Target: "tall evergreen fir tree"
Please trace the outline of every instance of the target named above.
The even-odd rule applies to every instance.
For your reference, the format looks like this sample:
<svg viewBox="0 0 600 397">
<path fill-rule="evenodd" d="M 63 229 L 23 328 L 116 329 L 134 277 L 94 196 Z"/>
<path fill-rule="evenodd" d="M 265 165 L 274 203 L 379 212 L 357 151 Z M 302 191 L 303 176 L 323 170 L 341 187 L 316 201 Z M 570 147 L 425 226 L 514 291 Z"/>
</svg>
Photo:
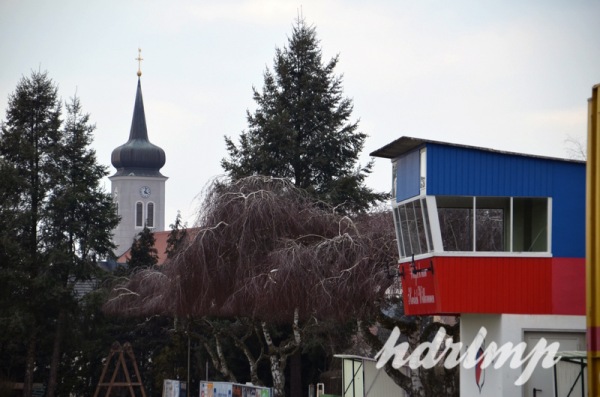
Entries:
<svg viewBox="0 0 600 397">
<path fill-rule="evenodd" d="M 77 282 L 90 279 L 98 271 L 96 259 L 109 257 L 114 247 L 111 233 L 118 223 L 118 218 L 111 196 L 100 188 L 100 180 L 108 174 L 106 167 L 97 163 L 95 151 L 89 148 L 95 126 L 90 124 L 89 115 L 83 114 L 79 98 L 75 97 L 66 106 L 67 118 L 63 125 L 63 135 L 60 144 L 58 163 L 61 170 L 59 185 L 54 188 L 49 198 L 48 251 L 51 255 L 52 265 L 48 273 L 53 277 L 53 284 L 58 310 L 48 384 L 47 397 L 53 397 L 57 386 L 59 360 L 66 327 L 77 307 L 77 303 L 74 299 L 74 287 Z"/>
<path fill-rule="evenodd" d="M 322 62 L 322 54 L 315 27 L 307 25 L 304 19 L 299 17 L 293 27 L 292 35 L 283 49 L 276 49 L 273 68 L 265 71 L 262 92 L 253 88 L 253 98 L 257 106 L 254 112 L 247 111 L 248 130 L 241 133 L 238 144 L 228 137 L 224 138 L 229 157 L 222 160 L 222 166 L 233 180 L 252 175 L 264 175 L 289 179 L 298 187 L 307 191 L 317 199 L 334 206 L 337 211 L 344 214 L 355 214 L 363 212 L 387 197 L 386 193 L 376 192 L 365 185 L 365 180 L 372 170 L 373 160 L 362 167 L 357 163 L 367 135 L 358 130 L 358 122 L 351 120 L 353 105 L 351 100 L 343 95 L 342 80 L 334 71 L 339 59 L 337 55 L 326 63 Z M 300 395 L 300 349 L 291 360 L 290 373 L 292 381 L 290 392 L 292 397 Z M 271 374 L 285 384 L 284 365 Z M 282 394 L 281 385 L 277 385 L 278 394 Z"/>
<path fill-rule="evenodd" d="M 62 255 L 71 266 L 71 275 L 78 279 L 88 279 L 95 268 L 95 259 L 109 257 L 115 247 L 112 241 L 112 231 L 119 221 L 111 195 L 101 187 L 100 182 L 108 173 L 107 167 L 98 163 L 95 151 L 90 148 L 95 127 L 89 120 L 89 115 L 82 112 L 80 100 L 75 96 L 66 104 L 67 118 L 63 125 L 63 135 L 60 145 L 58 164 L 61 170 L 59 186 L 53 190 L 50 200 L 51 216 L 54 235 L 53 248 L 57 255 Z"/>
<path fill-rule="evenodd" d="M 60 365 L 70 358 L 62 353 L 65 333 L 79 309 L 74 286 L 78 281 L 90 279 L 95 272 L 97 259 L 111 255 L 112 244 L 110 233 L 119 221 L 111 197 L 100 188 L 99 182 L 107 173 L 105 168 L 97 164 L 95 154 L 89 147 L 94 129 L 87 115 L 82 114 L 79 100 L 75 97 L 67 106 L 67 121 L 61 121 L 61 107 L 56 86 L 46 73 L 33 72 L 29 77 L 23 77 L 10 97 L 0 136 L 0 270 L 0 282 L 3 287 L 0 296 L 0 342 L 0 355 L 1 371 L 17 381 L 24 382 L 24 396 L 31 396 L 33 380 L 47 384 L 46 396 L 53 397 L 57 392 Z M 17 359 L 5 361 L 6 356 Z"/>
<path fill-rule="evenodd" d="M 137 236 L 134 240 L 130 250 L 130 256 L 127 261 L 129 272 L 134 271 L 135 269 L 151 267 L 157 264 L 158 258 L 157 250 L 155 247 L 155 237 L 151 230 L 146 225 L 141 232 Z"/>
<path fill-rule="evenodd" d="M 222 160 L 222 166 L 234 179 L 255 174 L 287 178 L 291 179 L 296 186 L 308 190 L 317 198 L 335 206 L 342 212 L 361 212 L 387 196 L 383 193 L 378 193 L 365 186 L 365 179 L 371 171 L 373 162 L 361 168 L 357 163 L 367 135 L 358 131 L 358 122 L 350 121 L 353 106 L 352 101 L 342 95 L 342 78 L 333 74 L 338 61 L 337 55 L 324 65 L 315 28 L 307 25 L 303 18 L 298 18 L 287 46 L 282 50 L 277 48 L 272 72 L 268 68 L 264 74 L 264 84 L 262 92 L 253 89 L 253 97 L 258 107 L 254 113 L 247 112 L 248 131 L 242 133 L 237 146 L 230 137 L 225 138 L 229 158 Z"/>
<path fill-rule="evenodd" d="M 23 77 L 10 97 L 0 139 L 0 156 L 3 160 L 1 180 L 9 179 L 12 183 L 0 185 L 1 195 L 9 205 L 0 209 L 3 214 L 0 218 L 6 224 L 0 225 L 3 245 L 10 248 L 10 257 L 0 265 L 15 287 L 10 293 L 10 315 L 14 320 L 2 325 L 16 327 L 5 332 L 22 330 L 25 335 L 23 341 L 26 346 L 24 368 L 24 396 L 31 396 L 38 345 L 47 325 L 47 311 L 51 310 L 43 293 L 50 282 L 45 271 L 51 262 L 43 247 L 44 243 L 43 232 L 48 220 L 48 197 L 57 184 L 60 171 L 57 161 L 60 142 L 62 138 L 61 123 L 61 108 L 56 86 L 46 73 L 33 72 L 30 77 Z"/>
</svg>

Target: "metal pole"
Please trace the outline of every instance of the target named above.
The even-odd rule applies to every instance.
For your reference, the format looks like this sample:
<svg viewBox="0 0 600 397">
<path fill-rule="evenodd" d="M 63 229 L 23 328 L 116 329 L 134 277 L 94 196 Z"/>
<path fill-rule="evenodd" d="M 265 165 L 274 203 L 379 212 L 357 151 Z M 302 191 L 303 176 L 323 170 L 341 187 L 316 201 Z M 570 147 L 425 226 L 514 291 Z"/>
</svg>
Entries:
<svg viewBox="0 0 600 397">
<path fill-rule="evenodd" d="M 189 331 L 187 337 L 188 341 L 188 346 L 187 365 L 187 389 L 185 390 L 188 390 L 187 396 L 189 397 L 189 391 L 191 387 L 190 380 L 190 374 L 191 354 L 191 344 L 190 340 Z"/>
<path fill-rule="evenodd" d="M 580 367 L 581 385 L 581 395 L 584 396 L 585 396 L 585 379 L 584 374 L 585 368 L 583 362 L 583 357 L 580 361 Z"/>
<path fill-rule="evenodd" d="M 589 385 L 588 390 L 590 396 L 600 396 L 600 262 L 600 142 L 600 127 L 599 123 L 600 113 L 599 99 L 600 83 L 592 88 L 592 96 L 588 102 L 588 130 L 586 178 L 586 199 L 587 203 L 586 226 L 586 260 L 587 336 L 588 378 Z"/>
<path fill-rule="evenodd" d="M 558 391 L 557 372 L 557 367 L 558 363 L 553 366 L 554 384 L 554 397 L 558 397 Z"/>
</svg>

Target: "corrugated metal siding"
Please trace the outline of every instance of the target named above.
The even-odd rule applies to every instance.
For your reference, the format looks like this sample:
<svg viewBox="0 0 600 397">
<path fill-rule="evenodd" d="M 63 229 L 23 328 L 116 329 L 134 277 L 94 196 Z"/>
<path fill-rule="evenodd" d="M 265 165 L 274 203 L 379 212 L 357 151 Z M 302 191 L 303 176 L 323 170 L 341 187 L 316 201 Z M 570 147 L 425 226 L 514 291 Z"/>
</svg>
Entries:
<svg viewBox="0 0 600 397">
<path fill-rule="evenodd" d="M 429 273 L 417 278 L 410 275 L 410 266 L 406 263 L 403 267 L 405 276 L 402 281 L 406 315 L 417 315 L 471 313 L 555 314 L 582 315 L 585 311 L 585 259 L 579 258 L 473 257 L 453 257 L 436 256 L 431 259 L 416 261 L 416 269 L 428 267 L 432 259 L 434 266 L 434 274 Z M 412 304 L 409 298 L 409 288 L 418 289 L 420 288 L 435 296 L 435 304 Z"/>
<path fill-rule="evenodd" d="M 548 196 L 553 190 L 552 166 L 557 162 L 546 159 L 527 157 L 488 151 L 434 144 L 428 144 L 427 148 L 428 168 L 427 166 L 428 194 L 437 195 L 503 196 L 523 196 L 527 197 Z"/>
<path fill-rule="evenodd" d="M 585 258 L 553 258 L 552 263 L 552 290 L 553 314 L 582 315 L 586 315 L 586 290 L 585 281 L 586 277 Z"/>
<path fill-rule="evenodd" d="M 553 201 L 552 238 L 553 256 L 558 257 L 585 258 L 585 165 L 573 163 L 554 164 L 554 189 L 552 193 Z"/>
<path fill-rule="evenodd" d="M 441 300 L 440 305 L 446 308 L 445 312 L 495 313 L 546 314 L 551 313 L 551 258 L 477 257 L 441 257 L 435 259 L 436 269 L 436 277 L 440 269 L 438 289 Z M 456 291 L 458 285 L 462 285 L 460 292 Z"/>
<path fill-rule="evenodd" d="M 441 257 L 437 256 L 433 258 L 434 274 L 428 272 L 425 277 L 415 279 L 407 275 L 403 280 L 403 294 L 408 297 L 408 288 L 416 289 L 418 285 L 424 285 L 429 294 L 435 294 L 435 305 L 411 305 L 409 300 L 405 300 L 405 309 L 407 315 L 432 314 L 478 313 L 548 314 L 552 314 L 552 258 L 494 257 Z M 416 268 L 423 268 L 429 266 L 429 259 L 422 261 L 416 261 Z"/>
<path fill-rule="evenodd" d="M 396 196 L 398 202 L 414 197 L 420 194 L 420 168 L 419 149 L 399 157 L 396 161 L 397 167 L 397 173 Z"/>
<path fill-rule="evenodd" d="M 585 253 L 585 164 L 533 157 L 528 157 L 510 154 L 430 143 L 427 146 L 427 195 L 434 195 L 553 197 L 552 227 L 552 252 L 554 256 L 565 257 L 583 257 Z"/>
</svg>

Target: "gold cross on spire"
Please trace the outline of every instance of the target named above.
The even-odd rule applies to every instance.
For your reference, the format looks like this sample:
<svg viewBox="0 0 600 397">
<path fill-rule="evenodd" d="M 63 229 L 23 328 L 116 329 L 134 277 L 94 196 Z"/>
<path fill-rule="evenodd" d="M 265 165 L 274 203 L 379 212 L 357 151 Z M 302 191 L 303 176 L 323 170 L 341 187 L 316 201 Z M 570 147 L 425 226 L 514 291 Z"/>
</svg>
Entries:
<svg viewBox="0 0 600 397">
<path fill-rule="evenodd" d="M 141 56 L 141 48 L 138 48 L 138 56 L 136 59 L 138 62 L 138 68 L 137 75 L 139 78 L 142 74 L 141 69 L 141 62 L 143 59 Z"/>
</svg>

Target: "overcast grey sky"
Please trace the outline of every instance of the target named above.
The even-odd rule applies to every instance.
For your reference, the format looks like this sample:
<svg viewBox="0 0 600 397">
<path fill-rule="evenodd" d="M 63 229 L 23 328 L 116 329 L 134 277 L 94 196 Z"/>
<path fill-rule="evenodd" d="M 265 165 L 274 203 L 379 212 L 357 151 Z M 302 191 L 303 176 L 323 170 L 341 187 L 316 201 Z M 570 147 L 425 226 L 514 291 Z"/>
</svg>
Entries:
<svg viewBox="0 0 600 397">
<path fill-rule="evenodd" d="M 354 119 L 360 119 L 360 130 L 368 134 L 361 163 L 369 161 L 368 153 L 403 135 L 555 157 L 566 157 L 565 140 L 570 137 L 584 142 L 587 125 L 587 100 L 594 84 L 600 83 L 600 0 L 539 1 L 507 0 L 461 1 L 349 0 L 326 1 L 248 0 L 164 1 L 140 0 L 66 1 L 0 0 L 0 118 L 4 120 L 8 95 L 13 92 L 20 78 L 34 70 L 48 71 L 65 101 L 76 92 L 97 128 L 94 145 L 100 162 L 109 166 L 111 150 L 127 141 L 135 96 L 138 46 L 142 48 L 142 86 L 150 140 L 164 149 L 168 159 L 162 171 L 168 178 L 166 224 L 172 223 L 178 209 L 191 224 L 196 203 L 194 199 L 210 178 L 223 173 L 219 162 L 226 154 L 223 135 L 237 137 L 246 127 L 246 109 L 254 109 L 251 86 L 262 87 L 264 70 L 271 67 L 276 48 L 285 46 L 300 7 L 307 22 L 316 26 L 325 62 L 337 53 L 341 56 L 336 72 L 344 76 L 344 94 L 354 100 Z M 377 190 L 390 190 L 390 161 L 378 159 L 368 184 Z"/>
</svg>

